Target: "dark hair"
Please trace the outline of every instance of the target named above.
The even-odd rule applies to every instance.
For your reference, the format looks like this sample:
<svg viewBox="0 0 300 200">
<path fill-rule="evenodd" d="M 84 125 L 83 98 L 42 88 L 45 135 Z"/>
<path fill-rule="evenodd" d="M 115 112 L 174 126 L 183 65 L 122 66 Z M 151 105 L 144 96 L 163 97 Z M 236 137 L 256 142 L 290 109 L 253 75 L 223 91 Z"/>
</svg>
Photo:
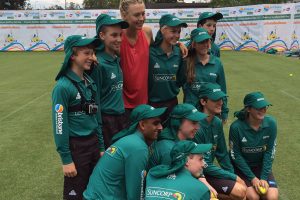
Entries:
<svg viewBox="0 0 300 200">
<path fill-rule="evenodd" d="M 195 79 L 196 75 L 195 74 L 195 64 L 196 54 L 196 50 L 194 48 L 190 47 L 188 51 L 188 55 L 186 59 L 186 73 L 187 81 L 188 83 L 192 83 Z"/>
<path fill-rule="evenodd" d="M 202 99 L 207 102 L 208 101 L 208 97 L 206 96 L 202 97 L 198 99 L 197 109 L 202 112 L 204 108 L 200 101 L 202 100 L 200 99 Z"/>
<path fill-rule="evenodd" d="M 201 28 L 207 21 L 208 20 L 213 20 L 217 22 L 217 20 L 213 18 L 208 18 L 201 20 L 197 22 L 197 27 L 198 29 L 201 24 Z M 214 34 L 212 36 L 212 41 L 215 41 L 217 29 L 216 27 Z"/>
<path fill-rule="evenodd" d="M 95 50 L 96 46 L 92 44 L 89 44 L 89 45 L 78 47 L 77 46 L 73 47 L 72 48 L 72 55 L 76 55 L 77 56 L 79 51 L 81 50 L 79 49 L 86 48 L 84 47 Z"/>
</svg>

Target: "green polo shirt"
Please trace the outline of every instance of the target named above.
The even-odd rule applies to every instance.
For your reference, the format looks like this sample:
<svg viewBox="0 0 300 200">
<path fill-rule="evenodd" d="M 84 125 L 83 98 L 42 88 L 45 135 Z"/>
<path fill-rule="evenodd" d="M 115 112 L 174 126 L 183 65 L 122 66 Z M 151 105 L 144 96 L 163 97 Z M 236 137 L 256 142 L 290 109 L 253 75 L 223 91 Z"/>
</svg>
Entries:
<svg viewBox="0 0 300 200">
<path fill-rule="evenodd" d="M 153 143 L 151 147 L 152 151 L 149 160 L 149 168 L 162 164 L 168 165 L 171 163 L 171 159 L 170 154 L 172 148 L 173 148 L 177 141 L 173 140 L 164 139 Z"/>
<path fill-rule="evenodd" d="M 185 83 L 183 87 L 184 97 L 184 103 L 189 103 L 195 106 L 199 100 L 198 96 L 197 96 L 199 88 L 200 88 L 203 83 L 207 83 L 208 82 L 212 83 L 216 83 L 220 85 L 222 91 L 226 94 L 227 94 L 225 75 L 222 63 L 220 59 L 215 56 L 211 55 L 210 54 L 210 59 L 208 63 L 206 65 L 202 65 L 202 63 L 197 59 L 196 58 L 195 71 L 195 79 L 191 84 L 189 83 Z M 227 107 L 227 98 L 224 98 L 223 102 L 222 111 L 221 116 L 222 114 L 222 119 L 227 119 L 228 117 L 228 113 L 229 109 Z M 185 69 L 186 67 L 186 63 L 184 63 Z"/>
<path fill-rule="evenodd" d="M 122 94 L 123 96 L 123 76 L 122 71 L 120 67 L 120 59 L 116 56 L 114 57 L 108 54 L 104 51 L 97 51 L 96 55 L 99 65 L 94 68 L 91 75 L 97 86 L 99 93 L 98 99 L 100 102 L 101 108 L 101 112 L 103 113 L 117 115 L 121 114 L 125 112 L 124 104 Z"/>
<path fill-rule="evenodd" d="M 192 176 L 190 172 L 184 168 L 183 169 L 173 174 L 163 177 L 157 178 L 148 173 L 146 181 L 145 199 L 148 200 L 166 199 L 171 200 L 175 199 L 186 200 L 210 200 L 210 192 L 208 188 L 200 181 Z"/>
<path fill-rule="evenodd" d="M 178 94 L 183 83 L 184 76 L 182 62 L 182 57 L 179 46 L 173 46 L 173 51 L 169 56 L 162 50 L 160 46 L 150 47 L 149 71 L 149 79 L 148 77 L 149 85 L 148 83 L 149 91 L 149 102 L 160 102 L 169 100 L 175 98 Z"/>
<path fill-rule="evenodd" d="M 147 144 L 146 145 L 143 135 L 137 131 L 135 133 L 122 138 L 110 146 L 106 151 L 104 155 L 97 164 L 90 178 L 87 188 L 83 194 L 83 195 L 86 200 L 94 200 L 103 199 L 107 200 L 111 199 L 126 200 L 139 200 L 142 194 L 143 197 L 143 189 L 148 159 L 149 152 Z"/>
<path fill-rule="evenodd" d="M 220 58 L 220 47 L 219 49 L 218 45 L 216 45 L 212 40 L 211 42 L 211 46 L 210 53 L 215 56 Z"/>
<path fill-rule="evenodd" d="M 228 151 L 226 145 L 223 129 L 222 121 L 218 117 L 214 117 L 210 123 L 205 119 L 200 121 L 200 128 L 194 137 L 194 141 L 199 144 L 207 144 L 211 143 L 213 146 L 212 150 L 205 154 L 205 160 L 208 165 L 204 170 L 204 174 L 215 177 L 221 179 L 227 179 L 236 180 L 237 176 L 234 174 L 234 170 L 229 157 Z M 217 158 L 218 162 L 221 167 L 216 166 L 214 163 L 215 158 Z"/>
<path fill-rule="evenodd" d="M 272 165 L 275 155 L 275 151 L 277 131 L 277 125 L 275 119 L 267 114 L 264 118 L 262 123 L 260 127 L 257 131 L 250 126 L 247 121 L 236 119 L 238 120 L 234 121 L 230 127 L 229 137 L 230 147 L 230 155 L 234 163 L 247 177 L 250 182 L 255 176 L 251 170 L 251 167 L 259 166 L 263 167 L 259 179 L 267 180 L 268 176 L 272 170 Z"/>
<path fill-rule="evenodd" d="M 97 133 L 99 140 L 100 150 L 104 150 L 102 134 L 99 124 L 99 118 L 95 115 L 88 115 L 84 112 L 68 112 L 68 108 L 75 105 L 80 104 L 81 100 L 81 96 L 77 89 L 73 84 L 68 78 L 69 78 L 76 82 L 81 90 L 81 91 L 87 101 L 91 100 L 93 90 L 96 94 L 97 89 L 95 84 L 89 76 L 85 74 L 87 84 L 85 84 L 85 81 L 80 79 L 73 71 L 69 70 L 66 74 L 66 76 L 62 76 L 57 82 L 53 90 L 52 95 L 52 118 L 54 134 L 54 137 L 58 153 L 59 153 L 63 164 L 68 164 L 73 162 L 69 146 L 69 138 L 74 137 L 89 136 L 95 129 Z"/>
<path fill-rule="evenodd" d="M 158 140 L 151 145 L 151 152 L 149 160 L 149 168 L 151 168 L 157 165 L 163 164 L 168 165 L 171 163 L 171 158 L 170 154 L 171 150 L 174 146 L 179 140 L 177 137 L 177 136 L 172 135 L 171 130 L 170 132 L 169 128 L 165 128 L 160 134 Z"/>
</svg>

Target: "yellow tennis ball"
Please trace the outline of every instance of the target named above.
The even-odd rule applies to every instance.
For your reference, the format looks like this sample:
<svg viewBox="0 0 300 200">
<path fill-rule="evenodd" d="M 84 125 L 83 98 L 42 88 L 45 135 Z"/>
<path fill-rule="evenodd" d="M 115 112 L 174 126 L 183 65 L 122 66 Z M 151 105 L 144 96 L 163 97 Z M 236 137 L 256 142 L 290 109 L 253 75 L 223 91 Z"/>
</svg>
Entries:
<svg viewBox="0 0 300 200">
<path fill-rule="evenodd" d="M 258 189 L 259 193 L 263 195 L 266 194 L 267 191 L 266 188 L 265 188 L 261 186 L 259 186 Z"/>
<path fill-rule="evenodd" d="M 291 74 L 290 72 L 289 76 L 293 76 L 292 72 Z"/>
</svg>

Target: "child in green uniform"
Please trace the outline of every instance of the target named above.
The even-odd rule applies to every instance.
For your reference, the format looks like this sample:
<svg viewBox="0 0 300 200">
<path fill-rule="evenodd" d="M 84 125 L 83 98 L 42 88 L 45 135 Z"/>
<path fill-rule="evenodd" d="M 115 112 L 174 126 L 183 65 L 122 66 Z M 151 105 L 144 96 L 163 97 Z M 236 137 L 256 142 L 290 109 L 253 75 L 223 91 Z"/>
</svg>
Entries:
<svg viewBox="0 0 300 200">
<path fill-rule="evenodd" d="M 99 123 L 99 119 L 96 114 L 98 107 L 95 101 L 97 89 L 95 84 L 89 76 L 83 71 L 90 70 L 94 60 L 94 48 L 101 42 L 97 39 L 88 39 L 78 35 L 74 35 L 67 38 L 64 45 L 65 55 L 64 62 L 56 78 L 57 82 L 53 90 L 52 97 L 52 113 L 54 137 L 58 153 L 59 153 L 63 164 L 64 184 L 63 199 L 70 200 L 78 200 L 82 199 L 82 194 L 86 187 L 90 175 L 100 156 L 100 152 L 104 150 L 103 140 Z"/>
<path fill-rule="evenodd" d="M 114 142 L 106 151 L 100 162 L 96 166 L 91 176 L 86 190 L 83 197 L 87 200 L 96 200 L 100 199 L 111 200 L 115 199 L 122 200 L 135 200 L 142 199 L 144 195 L 143 191 L 149 153 L 149 147 L 156 138 L 162 129 L 159 117 L 166 111 L 166 108 L 158 108 L 156 109 L 148 105 L 143 104 L 136 107 L 132 112 L 130 117 L 131 123 L 130 127 L 120 132 L 114 136 L 113 141 Z"/>
<path fill-rule="evenodd" d="M 211 36 L 207 32 L 204 28 L 197 28 L 192 31 L 191 36 L 191 41 L 189 49 L 189 54 L 186 60 L 185 65 L 186 78 L 186 82 L 183 87 L 184 97 L 184 102 L 189 103 L 193 105 L 197 104 L 199 100 L 197 95 L 198 91 L 202 84 L 208 82 L 212 83 L 216 83 L 220 85 L 223 92 L 226 93 L 226 83 L 224 71 L 222 63 L 220 59 L 213 55 L 208 54 L 210 43 Z M 224 97 L 223 101 L 221 117 L 224 123 L 228 117 L 227 99 Z"/>
<path fill-rule="evenodd" d="M 207 166 L 204 170 L 205 178 L 208 182 L 218 193 L 218 197 L 226 196 L 234 200 L 241 200 L 245 198 L 246 192 L 246 186 L 243 180 L 234 174 L 234 170 L 230 160 L 226 144 L 224 135 L 222 122 L 216 115 L 220 114 L 223 102 L 222 98 L 226 97 L 226 94 L 222 92 L 220 86 L 216 84 L 211 83 L 207 83 L 200 86 L 198 97 L 199 95 L 199 100 L 197 108 L 204 113 L 209 116 L 205 119 L 201 120 L 200 123 L 201 128 L 196 134 L 194 138 L 194 142 L 201 144 L 207 144 L 211 143 L 213 146 L 212 150 L 206 155 L 205 159 Z M 216 157 L 220 166 L 220 168 L 213 163 Z"/>
<path fill-rule="evenodd" d="M 253 92 L 246 95 L 244 99 L 244 108 L 240 111 L 235 113 L 235 115 L 238 119 L 231 124 L 229 133 L 230 151 L 230 155 L 237 174 L 244 180 L 248 187 L 247 190 L 247 199 L 259 199 L 263 197 L 268 200 L 278 199 L 278 193 L 277 184 L 272 173 L 272 165 L 275 155 L 275 151 L 277 131 L 277 124 L 275 120 L 272 116 L 266 114 L 267 108 L 271 105 L 265 98 L 261 92 Z M 260 191 L 262 186 L 267 192 L 264 194 Z"/>
<path fill-rule="evenodd" d="M 154 43 L 150 46 L 149 69 L 149 74 L 148 92 L 149 104 L 155 107 L 168 107 L 167 111 L 162 118 L 162 123 L 166 120 L 169 114 L 172 110 L 174 106 L 178 104 L 177 96 L 183 83 L 184 74 L 182 64 L 182 57 L 181 53 L 180 48 L 176 45 L 180 37 L 181 27 L 187 28 L 187 24 L 173 15 L 167 14 L 161 17 L 159 22 L 160 28 L 156 36 Z"/>
<path fill-rule="evenodd" d="M 172 149 L 170 153 L 171 161 L 170 165 L 160 165 L 155 167 L 150 170 L 147 176 L 146 185 L 145 200 L 169 199 L 173 199 L 206 200 L 210 200 L 210 193 L 207 187 L 201 182 L 197 180 L 200 175 L 203 168 L 205 164 L 203 154 L 211 149 L 212 145 L 210 144 L 197 144 L 191 141 L 184 140 L 177 143 Z"/>
<path fill-rule="evenodd" d="M 204 119 L 208 116 L 200 112 L 193 106 L 189 104 L 179 104 L 174 107 L 173 111 L 171 112 L 165 128 L 159 136 L 157 141 L 152 146 L 153 150 L 149 160 L 149 167 L 153 167 L 160 164 L 170 164 L 171 160 L 170 156 L 170 152 L 174 145 L 180 140 L 193 139 L 195 135 L 199 128 L 199 120 Z"/>
<path fill-rule="evenodd" d="M 215 56 L 220 57 L 220 49 L 214 42 L 216 34 L 216 27 L 217 21 L 223 18 L 223 16 L 221 13 L 203 12 L 199 17 L 198 19 L 197 26 L 199 28 L 201 27 L 207 30 L 209 34 L 212 38 L 211 43 L 210 54 L 214 55 Z"/>
<path fill-rule="evenodd" d="M 96 30 L 97 34 L 96 37 L 101 39 L 102 43 L 96 50 L 96 54 L 99 65 L 94 68 L 91 75 L 97 86 L 99 96 L 97 98 L 101 107 L 102 130 L 105 146 L 106 149 L 110 146 L 112 137 L 118 132 L 125 128 L 127 120 L 125 116 L 125 111 L 123 99 L 123 75 L 120 66 L 120 58 L 119 60 L 122 30 L 128 27 L 128 23 L 111 17 L 105 14 L 101 14 L 96 20 Z"/>
</svg>

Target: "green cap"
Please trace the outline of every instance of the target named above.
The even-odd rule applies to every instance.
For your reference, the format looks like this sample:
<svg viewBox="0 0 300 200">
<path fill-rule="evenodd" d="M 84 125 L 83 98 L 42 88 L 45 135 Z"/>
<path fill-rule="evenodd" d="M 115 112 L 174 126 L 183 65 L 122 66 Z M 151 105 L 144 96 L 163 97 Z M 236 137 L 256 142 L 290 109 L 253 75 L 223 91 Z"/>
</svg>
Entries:
<svg viewBox="0 0 300 200">
<path fill-rule="evenodd" d="M 170 153 L 171 159 L 171 164 L 169 165 L 159 165 L 153 168 L 148 173 L 155 177 L 161 177 L 169 175 L 174 173 L 180 170 L 185 166 L 187 157 L 191 154 L 202 154 L 207 152 L 212 148 L 212 144 L 197 144 L 191 141 L 186 140 L 182 140 L 178 142 L 177 142 L 172 149 Z"/>
<path fill-rule="evenodd" d="M 163 15 L 160 19 L 159 21 L 160 27 L 161 27 L 165 25 L 173 27 L 177 26 L 181 26 L 185 28 L 188 26 L 186 22 L 181 21 L 178 17 L 175 16 L 170 14 L 165 14 L 167 15 Z"/>
<path fill-rule="evenodd" d="M 132 110 L 130 117 L 130 126 L 126 129 L 123 130 L 115 135 L 112 139 L 112 143 L 113 143 L 125 136 L 132 134 L 135 132 L 139 121 L 146 119 L 158 117 L 165 113 L 167 108 L 166 107 L 160 108 L 155 108 L 149 105 L 143 104 L 141 104 Z"/>
<path fill-rule="evenodd" d="M 201 42 L 208 39 L 211 39 L 211 37 L 208 33 L 206 29 L 202 28 L 198 28 L 194 29 L 191 33 L 191 41 L 194 41 L 198 43 L 199 42 Z"/>
<path fill-rule="evenodd" d="M 217 21 L 223 18 L 223 15 L 220 13 L 206 12 L 202 12 L 204 13 L 201 13 L 198 19 L 198 23 L 203 20 L 206 19 L 215 19 Z"/>
<path fill-rule="evenodd" d="M 153 118 L 158 117 L 165 113 L 165 112 L 167 108 L 166 107 L 160 108 L 155 108 L 149 105 L 143 104 L 142 104 L 133 109 L 131 113 L 130 118 L 131 123 L 139 122 L 140 121 L 144 119 Z"/>
<path fill-rule="evenodd" d="M 64 48 L 65 56 L 64 61 L 60 70 L 58 74 L 55 79 L 56 80 L 58 80 L 61 76 L 65 74 L 69 66 L 69 61 L 73 53 L 72 47 L 83 47 L 91 44 L 95 47 L 96 47 L 101 43 L 99 39 L 95 38 L 87 38 L 83 36 L 79 35 L 73 35 L 68 37 L 67 37 L 66 41 L 65 39 Z"/>
<path fill-rule="evenodd" d="M 207 115 L 203 113 L 198 111 L 194 106 L 190 104 L 184 103 L 185 104 L 180 104 L 176 105 L 170 114 L 170 118 L 181 119 L 187 119 L 193 121 L 200 121 L 206 118 L 207 116 Z"/>
<path fill-rule="evenodd" d="M 212 147 L 212 144 L 198 144 L 194 142 L 186 140 L 181 140 L 183 141 L 179 141 L 172 149 L 170 153 L 171 158 L 173 163 L 186 157 L 191 154 L 202 154 L 209 151 Z"/>
<path fill-rule="evenodd" d="M 227 97 L 225 93 L 223 92 L 218 84 L 210 83 L 206 83 L 202 85 L 201 86 L 198 92 L 199 95 L 198 95 L 200 99 L 204 97 L 206 97 L 211 100 L 216 101 L 225 97 Z"/>
<path fill-rule="evenodd" d="M 106 14 L 102 14 L 98 16 L 96 20 L 96 30 L 97 36 L 95 37 L 98 37 L 101 29 L 103 26 L 116 25 L 116 24 L 121 25 L 119 26 L 123 29 L 125 29 L 129 27 L 129 24 L 125 21 L 118 19 L 112 17 Z"/>
<path fill-rule="evenodd" d="M 247 94 L 244 99 L 244 106 L 247 107 L 252 107 L 258 109 L 260 109 L 268 106 L 272 106 L 272 104 L 271 104 L 265 99 L 264 95 L 260 92 L 253 92 L 248 94 Z"/>
</svg>

